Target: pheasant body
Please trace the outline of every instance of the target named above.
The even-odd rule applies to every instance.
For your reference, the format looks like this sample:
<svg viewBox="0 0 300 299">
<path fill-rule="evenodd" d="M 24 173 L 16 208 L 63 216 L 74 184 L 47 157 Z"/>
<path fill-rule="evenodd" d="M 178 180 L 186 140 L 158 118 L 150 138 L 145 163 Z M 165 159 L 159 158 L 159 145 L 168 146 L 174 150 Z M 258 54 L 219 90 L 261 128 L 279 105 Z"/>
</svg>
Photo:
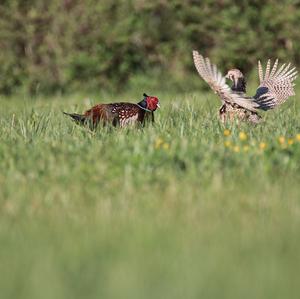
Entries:
<svg viewBox="0 0 300 299">
<path fill-rule="evenodd" d="M 271 69 L 271 62 L 269 59 L 264 73 L 260 61 L 258 65 L 260 84 L 254 96 L 250 97 L 246 95 L 246 81 L 241 71 L 237 69 L 229 70 L 225 77 L 219 72 L 216 66 L 212 64 L 208 58 L 205 58 L 196 51 L 193 51 L 193 57 L 195 66 L 199 74 L 221 98 L 222 105 L 219 111 L 219 117 L 222 122 L 237 120 L 244 121 L 257 124 L 261 120 L 261 116 L 258 114 L 258 110 L 268 110 L 273 109 L 286 101 L 291 96 L 295 95 L 293 82 L 297 76 L 297 72 L 295 68 L 291 68 L 290 65 L 283 64 L 279 69 L 277 59 Z M 233 84 L 231 88 L 226 84 L 225 78 L 232 80 Z"/>
<path fill-rule="evenodd" d="M 100 123 L 104 124 L 102 125 L 110 124 L 114 126 L 118 126 L 123 127 L 136 124 L 143 124 L 148 120 L 154 123 L 154 112 L 159 106 L 159 100 L 155 97 L 151 97 L 144 94 L 144 99 L 140 102 L 136 104 L 123 102 L 118 103 L 100 104 L 97 105 L 88 110 L 82 115 L 65 113 L 74 119 L 77 123 L 90 125 L 90 127 L 94 128 Z"/>
<path fill-rule="evenodd" d="M 221 107 L 219 111 L 219 116 L 222 123 L 231 122 L 233 122 L 236 118 L 240 121 L 244 121 L 256 124 L 260 122 L 262 117 L 258 115 L 258 113 L 250 111 L 239 106 L 234 104 L 229 103 L 225 102 Z"/>
</svg>

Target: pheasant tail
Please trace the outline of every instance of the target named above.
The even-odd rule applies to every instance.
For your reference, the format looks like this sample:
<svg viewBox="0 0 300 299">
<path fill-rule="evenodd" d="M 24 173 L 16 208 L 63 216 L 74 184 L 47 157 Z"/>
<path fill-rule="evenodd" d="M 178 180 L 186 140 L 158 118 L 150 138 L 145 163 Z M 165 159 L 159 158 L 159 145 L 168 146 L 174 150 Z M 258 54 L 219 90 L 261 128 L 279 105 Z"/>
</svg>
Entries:
<svg viewBox="0 0 300 299">
<path fill-rule="evenodd" d="M 71 117 L 76 123 L 84 125 L 82 124 L 86 124 L 85 123 L 87 119 L 85 115 L 78 114 L 72 113 L 70 113 L 62 112 L 66 115 Z"/>
</svg>

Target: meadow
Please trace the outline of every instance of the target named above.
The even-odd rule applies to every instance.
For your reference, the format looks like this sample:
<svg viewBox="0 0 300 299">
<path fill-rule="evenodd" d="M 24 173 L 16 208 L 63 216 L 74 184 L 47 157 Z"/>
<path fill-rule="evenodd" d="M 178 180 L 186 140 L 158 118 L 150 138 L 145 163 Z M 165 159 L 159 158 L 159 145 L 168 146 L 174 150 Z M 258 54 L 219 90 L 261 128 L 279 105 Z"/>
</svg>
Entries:
<svg viewBox="0 0 300 299">
<path fill-rule="evenodd" d="M 90 100 L 79 94 L 72 96 L 55 96 L 51 98 L 19 96 L 0 98 L 0 291 L 1 298 L 215 298 L 298 298 L 300 290 L 300 199 L 299 192 L 300 170 L 300 111 L 299 96 L 294 97 L 277 110 L 263 114 L 264 123 L 255 127 L 244 124 L 223 126 L 218 122 L 217 113 L 220 103 L 213 93 L 194 92 L 178 94 L 165 91 L 154 93 L 160 98 L 162 108 L 155 113 L 156 123 L 141 129 L 98 128 L 94 133 L 76 125 L 60 112 L 80 112 L 95 103 L 119 100 L 138 101 L 142 92 L 126 92 L 121 96 L 97 95 Z"/>
</svg>

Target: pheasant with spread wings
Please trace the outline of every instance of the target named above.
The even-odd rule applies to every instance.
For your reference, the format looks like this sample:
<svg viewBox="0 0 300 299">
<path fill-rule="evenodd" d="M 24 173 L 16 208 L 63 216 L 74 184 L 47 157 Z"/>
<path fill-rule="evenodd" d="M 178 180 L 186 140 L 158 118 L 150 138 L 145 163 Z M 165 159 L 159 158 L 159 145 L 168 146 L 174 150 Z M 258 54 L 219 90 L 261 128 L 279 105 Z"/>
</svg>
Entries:
<svg viewBox="0 0 300 299">
<path fill-rule="evenodd" d="M 212 89 L 222 99 L 222 105 L 219 111 L 219 115 L 222 122 L 237 120 L 246 121 L 253 123 L 257 123 L 262 119 L 258 112 L 260 110 L 270 110 L 283 103 L 291 96 L 295 95 L 293 82 L 297 76 L 297 70 L 289 65 L 284 64 L 278 68 L 278 58 L 271 69 L 271 60 L 268 60 L 265 74 L 259 61 L 258 66 L 260 84 L 256 91 L 256 94 L 252 97 L 246 96 L 246 83 L 245 78 L 241 71 L 237 69 L 233 69 L 229 70 L 225 78 L 213 63 L 210 62 L 209 58 L 205 58 L 196 51 L 193 51 L 193 57 L 195 66 L 199 74 L 209 85 Z M 226 83 L 226 79 L 230 79 L 233 83 L 231 88 Z"/>
</svg>

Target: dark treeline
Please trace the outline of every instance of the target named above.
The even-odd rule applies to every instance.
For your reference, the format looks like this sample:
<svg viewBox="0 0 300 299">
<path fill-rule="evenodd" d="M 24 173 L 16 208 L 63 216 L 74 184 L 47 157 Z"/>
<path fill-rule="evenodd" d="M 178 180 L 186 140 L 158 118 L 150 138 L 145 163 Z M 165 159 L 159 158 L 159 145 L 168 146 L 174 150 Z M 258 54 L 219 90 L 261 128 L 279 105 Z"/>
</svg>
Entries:
<svg viewBox="0 0 300 299">
<path fill-rule="evenodd" d="M 192 48 L 210 56 L 223 69 L 234 66 L 239 67 L 246 72 L 256 65 L 258 58 L 262 59 L 278 57 L 300 65 L 300 2 L 295 0 L 175 0 L 171 1 L 161 0 L 51 0 L 1 0 L 0 9 L 0 93 L 9 94 L 21 89 L 31 93 L 77 90 L 83 86 L 90 89 L 124 88 L 132 76 L 156 77 L 167 76 L 169 81 L 178 78 L 186 79 L 194 70 L 191 57 Z"/>
</svg>

